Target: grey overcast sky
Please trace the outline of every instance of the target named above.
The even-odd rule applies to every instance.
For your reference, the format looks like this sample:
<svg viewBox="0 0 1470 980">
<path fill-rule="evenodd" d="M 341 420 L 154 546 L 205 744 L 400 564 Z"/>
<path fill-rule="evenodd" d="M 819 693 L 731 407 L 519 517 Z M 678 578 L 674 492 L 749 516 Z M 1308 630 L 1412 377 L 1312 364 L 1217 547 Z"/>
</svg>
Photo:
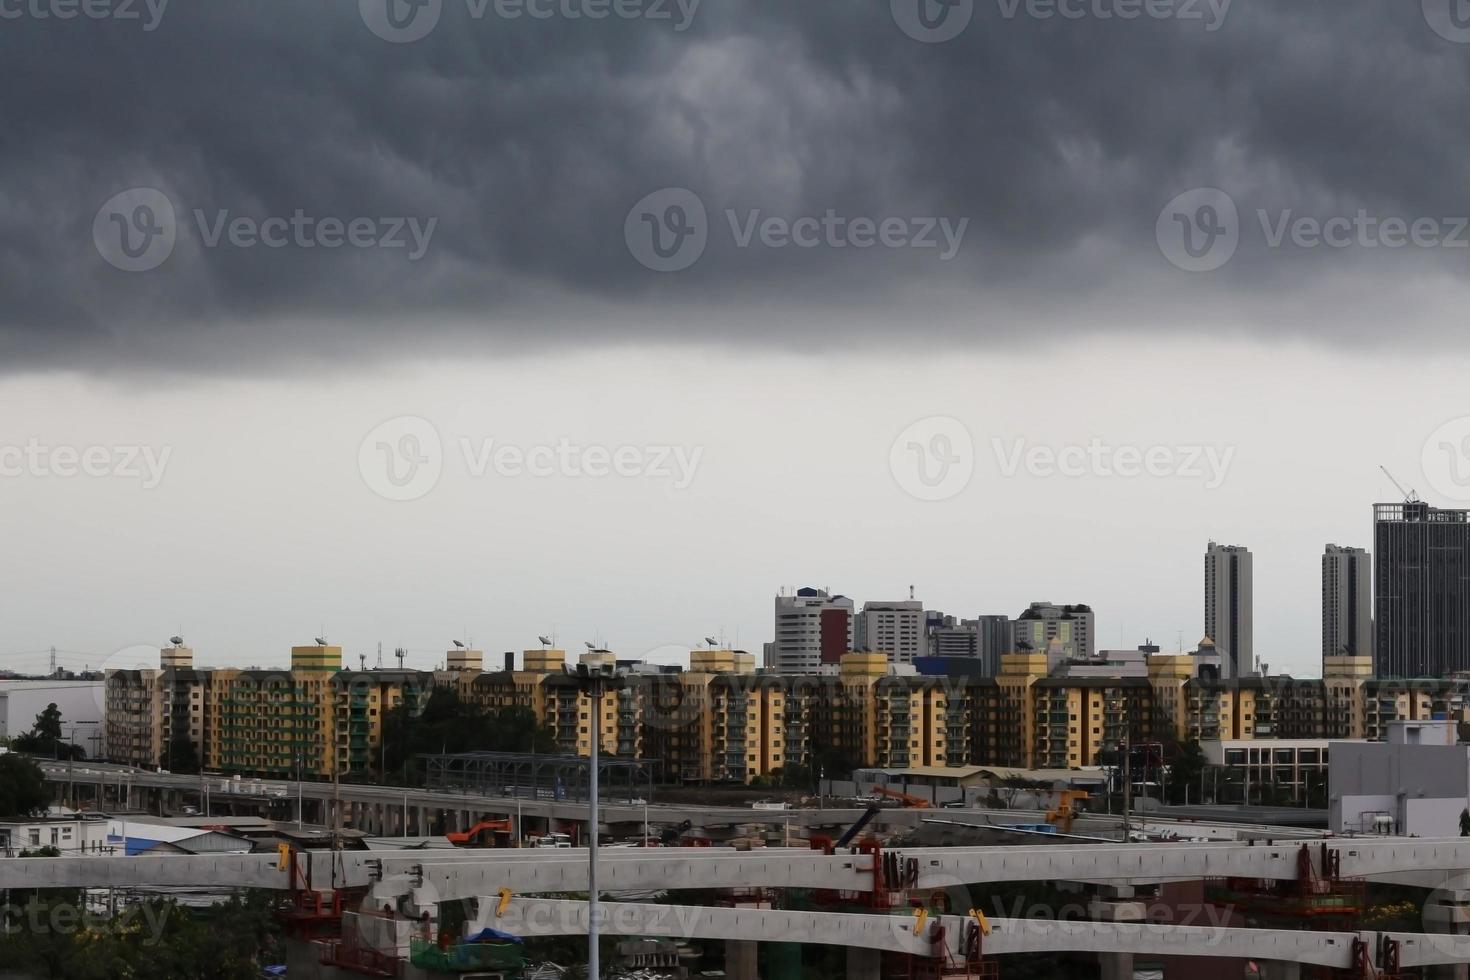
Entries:
<svg viewBox="0 0 1470 980">
<path fill-rule="evenodd" d="M 1103 646 L 1193 643 L 1202 631 L 1202 551 L 1211 537 L 1256 551 L 1256 651 L 1276 670 L 1318 670 L 1321 546 L 1369 543 L 1371 502 L 1397 497 L 1378 464 L 1439 505 L 1470 500 L 1470 388 L 1466 384 L 1470 29 L 1453 0 L 802 0 L 354 0 L 222 2 L 0 0 L 0 530 L 7 548 L 0 664 L 40 668 L 53 644 L 68 666 L 130 663 L 180 629 L 207 663 L 274 663 L 321 631 L 373 661 L 379 641 L 428 667 L 454 637 L 497 651 L 534 645 L 537 633 L 667 660 L 708 634 L 759 651 L 780 586 L 825 585 L 861 600 L 917 596 L 950 614 L 1015 613 L 1034 598 L 1093 604 Z"/>
</svg>

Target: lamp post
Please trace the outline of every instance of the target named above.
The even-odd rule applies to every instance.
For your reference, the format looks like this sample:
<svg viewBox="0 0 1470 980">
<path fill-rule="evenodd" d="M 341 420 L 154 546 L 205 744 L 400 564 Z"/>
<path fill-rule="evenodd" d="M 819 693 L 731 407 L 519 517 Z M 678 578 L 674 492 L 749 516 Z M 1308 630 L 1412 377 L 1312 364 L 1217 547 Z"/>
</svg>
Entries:
<svg viewBox="0 0 1470 980">
<path fill-rule="evenodd" d="M 573 672 L 568 666 L 568 673 L 575 681 L 580 692 L 589 696 L 593 706 L 590 739 L 588 848 L 589 858 L 588 934 L 589 942 L 588 980 L 600 980 L 597 873 L 599 809 L 599 756 L 602 696 L 609 690 L 616 690 L 621 684 L 611 664 L 601 663 L 596 664 L 580 663 Z"/>
</svg>

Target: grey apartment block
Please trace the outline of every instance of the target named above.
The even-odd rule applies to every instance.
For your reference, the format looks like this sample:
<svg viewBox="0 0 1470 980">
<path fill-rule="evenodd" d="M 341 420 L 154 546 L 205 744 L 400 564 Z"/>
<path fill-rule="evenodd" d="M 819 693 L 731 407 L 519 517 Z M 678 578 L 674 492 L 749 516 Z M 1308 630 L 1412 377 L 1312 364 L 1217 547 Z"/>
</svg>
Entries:
<svg viewBox="0 0 1470 980">
<path fill-rule="evenodd" d="M 1327 544 L 1322 560 L 1322 657 L 1345 656 L 1371 656 L 1373 649 L 1372 618 L 1372 559 L 1365 549 Z"/>
<path fill-rule="evenodd" d="M 1221 675 L 1226 678 L 1249 676 L 1255 673 L 1255 660 L 1253 648 L 1253 560 L 1251 552 L 1245 546 L 1221 545 L 1212 541 L 1208 544 L 1204 565 L 1204 602 L 1205 634 L 1212 640 L 1221 656 Z"/>
</svg>

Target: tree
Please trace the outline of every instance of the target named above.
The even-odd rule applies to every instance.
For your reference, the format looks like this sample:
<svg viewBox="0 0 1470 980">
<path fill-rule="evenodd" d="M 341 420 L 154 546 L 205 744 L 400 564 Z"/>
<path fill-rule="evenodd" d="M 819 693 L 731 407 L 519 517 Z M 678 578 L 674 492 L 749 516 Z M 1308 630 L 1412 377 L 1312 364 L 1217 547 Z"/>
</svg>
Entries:
<svg viewBox="0 0 1470 980">
<path fill-rule="evenodd" d="M 19 751 L 62 759 L 83 760 L 87 755 L 80 746 L 64 743 L 62 732 L 63 722 L 62 713 L 56 703 L 50 703 L 36 718 L 32 730 L 15 738 L 15 748 Z"/>
<path fill-rule="evenodd" d="M 170 771 L 177 774 L 194 774 L 199 772 L 201 767 L 197 748 L 194 742 L 186 735 L 179 734 L 170 741 L 166 758 L 166 764 Z"/>
<path fill-rule="evenodd" d="M 1188 801 L 1191 786 L 1197 788 L 1193 791 L 1198 795 L 1201 776 L 1209 763 L 1197 739 L 1190 739 L 1179 747 L 1169 768 L 1168 783 L 1168 802 L 1172 804 L 1182 804 Z M 1197 797 L 1196 802 L 1202 802 Z"/>
<path fill-rule="evenodd" d="M 0 818 L 9 819 L 43 814 L 52 801 L 53 795 L 39 766 L 31 760 L 11 752 L 0 756 Z"/>
<path fill-rule="evenodd" d="M 383 768 L 382 779 L 393 778 L 406 783 L 414 781 L 417 773 L 414 761 L 418 755 L 483 750 L 553 754 L 558 751 L 555 736 L 549 728 L 538 724 L 534 714 L 529 708 L 514 706 L 495 710 L 482 708 L 461 698 L 454 688 L 436 687 L 416 712 L 414 704 L 404 701 L 390 710 L 384 719 Z"/>
</svg>

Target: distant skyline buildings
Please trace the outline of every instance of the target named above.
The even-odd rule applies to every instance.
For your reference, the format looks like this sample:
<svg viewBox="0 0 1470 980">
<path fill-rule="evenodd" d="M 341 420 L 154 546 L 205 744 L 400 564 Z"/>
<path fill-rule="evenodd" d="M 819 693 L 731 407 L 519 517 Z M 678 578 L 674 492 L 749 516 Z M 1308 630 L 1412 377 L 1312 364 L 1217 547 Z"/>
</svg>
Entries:
<svg viewBox="0 0 1470 980">
<path fill-rule="evenodd" d="M 1453 672 L 1470 670 L 1470 511 L 1437 508 L 1411 497 L 1402 503 L 1374 505 L 1375 672 L 1382 677 L 1443 677 Z"/>
<path fill-rule="evenodd" d="M 1053 640 L 1059 641 L 1066 657 L 1091 658 L 1095 653 L 1095 615 L 1090 606 L 1083 604 L 1059 605 L 1046 601 L 1032 603 L 1012 622 L 1013 652 L 1045 651 Z"/>
<path fill-rule="evenodd" d="M 1236 545 L 1222 545 L 1210 540 L 1207 546 L 1204 562 L 1204 608 L 1205 634 L 1214 644 L 1221 656 L 1222 677 L 1229 678 L 1247 676 L 1255 672 L 1255 657 L 1253 645 L 1253 557 L 1248 548 Z"/>
<path fill-rule="evenodd" d="M 839 664 L 841 656 L 854 648 L 854 601 L 844 596 L 830 594 L 828 590 L 805 587 L 775 597 L 774 639 L 765 646 L 764 664 L 769 668 L 787 673 L 817 673 L 824 664 L 833 667 Z"/>
<path fill-rule="evenodd" d="M 865 602 L 862 611 L 857 615 L 855 625 L 855 650 L 866 652 L 885 652 L 893 663 L 912 664 L 916 658 L 924 655 L 926 615 L 922 602 L 912 599 L 901 601 L 881 601 Z"/>
<path fill-rule="evenodd" d="M 1328 543 L 1322 559 L 1322 657 L 1341 656 L 1371 656 L 1373 651 L 1373 609 L 1372 598 L 1373 578 L 1372 561 L 1369 552 L 1362 548 L 1342 546 Z"/>
</svg>

